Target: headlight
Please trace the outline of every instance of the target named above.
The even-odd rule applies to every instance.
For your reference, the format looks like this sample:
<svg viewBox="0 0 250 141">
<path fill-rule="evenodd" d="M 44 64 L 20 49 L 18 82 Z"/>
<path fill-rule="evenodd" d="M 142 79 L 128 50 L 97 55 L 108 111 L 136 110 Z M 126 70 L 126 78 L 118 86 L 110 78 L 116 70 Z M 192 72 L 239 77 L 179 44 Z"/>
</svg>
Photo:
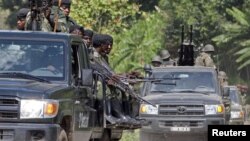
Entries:
<svg viewBox="0 0 250 141">
<path fill-rule="evenodd" d="M 231 111 L 231 119 L 239 118 L 243 118 L 244 115 L 243 112 L 239 111 Z"/>
<path fill-rule="evenodd" d="M 205 115 L 212 115 L 224 113 L 224 106 L 222 105 L 205 105 Z"/>
<path fill-rule="evenodd" d="M 140 113 L 143 114 L 148 114 L 157 115 L 158 113 L 158 109 L 159 105 L 155 105 L 157 106 L 155 107 L 151 105 L 145 104 L 141 104 L 140 109 Z"/>
<path fill-rule="evenodd" d="M 21 100 L 20 117 L 21 119 L 38 118 L 52 118 L 56 116 L 57 115 L 59 106 L 59 102 L 56 100 Z"/>
</svg>

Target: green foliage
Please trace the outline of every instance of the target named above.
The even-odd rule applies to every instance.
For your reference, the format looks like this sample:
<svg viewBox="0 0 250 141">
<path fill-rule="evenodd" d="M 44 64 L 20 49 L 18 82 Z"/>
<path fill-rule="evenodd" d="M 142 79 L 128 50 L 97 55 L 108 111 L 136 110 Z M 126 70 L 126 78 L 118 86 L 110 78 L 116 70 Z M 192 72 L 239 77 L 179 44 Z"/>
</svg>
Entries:
<svg viewBox="0 0 250 141">
<path fill-rule="evenodd" d="M 122 137 L 121 141 L 139 141 L 139 130 L 136 130 L 132 131 L 124 131 Z"/>
<path fill-rule="evenodd" d="M 221 45 L 226 44 L 231 46 L 229 46 L 229 50 L 235 50 L 230 52 L 233 52 L 229 54 L 233 55 L 237 55 L 237 58 L 235 62 L 239 64 L 238 70 L 240 70 L 249 65 L 250 63 L 249 58 L 250 60 L 250 52 L 249 54 L 250 48 L 250 37 L 249 39 L 250 31 L 249 33 L 250 25 L 250 14 L 248 14 L 234 7 L 230 9 L 227 9 L 228 14 L 232 16 L 233 17 L 233 21 L 232 22 L 228 22 L 222 25 L 223 29 L 224 29 L 224 33 L 214 38 L 213 40 L 217 42 L 218 45 Z"/>
<path fill-rule="evenodd" d="M 138 5 L 134 3 L 128 3 L 128 0 L 75 0 L 72 5 L 71 12 L 71 16 L 80 24 L 86 27 L 86 28 L 90 28 L 100 33 L 111 33 L 115 32 L 117 33 L 122 31 L 127 28 L 131 27 L 133 23 L 133 18 L 134 20 L 137 13 L 138 15 L 139 11 L 139 5 Z"/>
<path fill-rule="evenodd" d="M 135 24 L 133 26 L 130 30 L 127 30 L 120 34 L 115 36 L 115 43 L 112 51 L 112 55 L 111 59 L 112 61 L 112 65 L 115 69 L 116 71 L 121 72 L 133 70 L 141 68 L 145 65 L 144 64 L 150 63 L 151 59 L 159 49 L 163 47 L 164 45 L 165 22 L 162 19 L 162 15 L 158 12 L 156 12 L 152 14 L 146 14 L 144 15 L 144 19 L 138 20 L 139 21 Z"/>
</svg>

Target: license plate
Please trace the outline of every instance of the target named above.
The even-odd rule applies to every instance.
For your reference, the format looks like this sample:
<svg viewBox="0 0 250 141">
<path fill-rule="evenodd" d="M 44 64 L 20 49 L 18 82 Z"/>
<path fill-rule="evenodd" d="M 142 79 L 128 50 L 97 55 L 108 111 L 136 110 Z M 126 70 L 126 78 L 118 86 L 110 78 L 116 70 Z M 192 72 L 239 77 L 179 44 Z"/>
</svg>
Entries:
<svg viewBox="0 0 250 141">
<path fill-rule="evenodd" d="M 190 131 L 190 127 L 171 127 L 171 129 L 169 130 L 176 132 L 189 132 Z"/>
</svg>

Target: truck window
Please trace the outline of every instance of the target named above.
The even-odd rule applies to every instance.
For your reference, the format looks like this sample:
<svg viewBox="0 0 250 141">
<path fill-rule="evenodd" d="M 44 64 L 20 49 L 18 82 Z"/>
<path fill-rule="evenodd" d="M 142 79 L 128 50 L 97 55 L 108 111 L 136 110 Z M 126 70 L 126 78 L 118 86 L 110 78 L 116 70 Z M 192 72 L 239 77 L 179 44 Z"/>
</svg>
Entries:
<svg viewBox="0 0 250 141">
<path fill-rule="evenodd" d="M 160 92 L 158 91 L 167 92 L 173 92 L 189 90 L 191 91 L 204 92 L 214 93 L 216 91 L 215 84 L 215 79 L 213 78 L 213 74 L 210 72 L 157 72 L 153 74 L 153 78 L 160 79 L 161 81 L 152 82 L 151 85 L 150 91 L 153 93 L 154 92 Z"/>
<path fill-rule="evenodd" d="M 0 40 L 0 58 L 1 56 L 0 65 L 0 72 L 15 72 L 24 73 L 44 78 L 51 81 L 64 80 L 65 78 L 65 51 L 65 45 L 63 42 L 49 41 L 43 42 L 45 41 L 13 40 Z"/>
</svg>

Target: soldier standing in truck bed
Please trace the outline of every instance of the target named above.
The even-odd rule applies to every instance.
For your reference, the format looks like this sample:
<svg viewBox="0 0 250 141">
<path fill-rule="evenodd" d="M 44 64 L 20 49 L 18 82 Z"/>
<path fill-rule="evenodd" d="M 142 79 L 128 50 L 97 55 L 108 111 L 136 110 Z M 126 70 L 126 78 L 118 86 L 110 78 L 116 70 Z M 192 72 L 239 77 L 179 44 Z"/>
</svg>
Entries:
<svg viewBox="0 0 250 141">
<path fill-rule="evenodd" d="M 160 67 L 162 64 L 162 60 L 160 56 L 156 55 L 157 56 L 154 56 L 151 62 L 152 66 L 155 67 Z"/>
<path fill-rule="evenodd" d="M 216 67 L 212 58 L 211 55 L 215 50 L 214 51 L 214 46 L 210 44 L 208 44 L 204 46 L 201 50 L 201 52 L 197 58 L 196 57 L 195 64 L 197 66 L 201 66 L 212 67 L 216 68 Z"/>
<path fill-rule="evenodd" d="M 31 9 L 25 8 L 21 8 L 17 13 L 17 29 L 20 30 L 24 30 L 25 28 L 26 17 L 30 10 Z"/>
<path fill-rule="evenodd" d="M 168 50 L 164 49 L 160 51 L 160 56 L 162 60 L 162 66 L 171 66 L 175 65 L 174 59 L 173 61 L 171 58 L 171 56 Z"/>
</svg>

